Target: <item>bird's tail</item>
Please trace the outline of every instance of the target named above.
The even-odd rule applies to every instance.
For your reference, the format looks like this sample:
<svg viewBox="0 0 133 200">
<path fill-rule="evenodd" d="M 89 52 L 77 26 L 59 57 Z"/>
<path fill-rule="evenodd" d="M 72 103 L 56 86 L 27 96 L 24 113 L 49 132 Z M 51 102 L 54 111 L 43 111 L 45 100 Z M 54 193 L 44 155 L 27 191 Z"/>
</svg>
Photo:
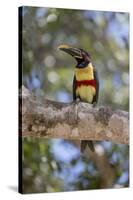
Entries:
<svg viewBox="0 0 133 200">
<path fill-rule="evenodd" d="M 82 140 L 81 143 L 81 152 L 83 153 L 85 150 L 87 146 L 88 145 L 91 151 L 94 152 L 95 150 L 93 142 L 89 140 Z"/>
</svg>

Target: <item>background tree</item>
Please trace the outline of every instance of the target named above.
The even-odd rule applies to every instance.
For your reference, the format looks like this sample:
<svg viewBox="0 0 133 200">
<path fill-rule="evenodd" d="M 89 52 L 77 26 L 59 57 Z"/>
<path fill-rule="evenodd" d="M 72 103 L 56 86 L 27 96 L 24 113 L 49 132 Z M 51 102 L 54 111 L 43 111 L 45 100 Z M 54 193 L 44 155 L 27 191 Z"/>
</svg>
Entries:
<svg viewBox="0 0 133 200">
<path fill-rule="evenodd" d="M 100 84 L 100 88 L 99 105 L 109 105 L 114 108 L 128 110 L 129 102 L 129 65 L 128 54 L 129 45 L 128 41 L 129 33 L 129 14 L 127 13 L 74 10 L 61 9 L 51 8 L 23 7 L 23 28 L 22 32 L 23 38 L 23 46 L 22 50 L 23 62 L 23 84 L 29 89 L 39 96 L 44 96 L 49 99 L 66 102 L 72 102 L 72 87 L 73 73 L 75 62 L 71 57 L 57 50 L 58 45 L 64 43 L 76 46 L 84 49 L 90 53 L 94 64 L 99 72 Z M 89 189 L 123 187 L 127 187 L 129 183 L 128 177 L 129 173 L 129 154 L 127 145 L 117 144 L 113 144 L 110 142 L 97 142 L 96 147 L 96 153 L 92 154 L 89 150 L 86 155 L 81 155 L 78 147 L 77 149 L 77 141 L 73 142 L 60 139 L 44 140 L 27 137 L 23 139 L 23 188 L 25 193 L 67 191 Z"/>
</svg>

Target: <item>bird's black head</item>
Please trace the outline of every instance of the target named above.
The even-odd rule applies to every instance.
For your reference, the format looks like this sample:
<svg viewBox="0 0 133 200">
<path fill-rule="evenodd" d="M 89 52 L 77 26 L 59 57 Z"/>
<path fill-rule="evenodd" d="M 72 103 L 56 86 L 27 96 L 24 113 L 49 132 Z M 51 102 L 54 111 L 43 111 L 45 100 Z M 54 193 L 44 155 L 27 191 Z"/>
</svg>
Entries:
<svg viewBox="0 0 133 200">
<path fill-rule="evenodd" d="M 77 48 L 66 45 L 61 45 L 57 48 L 59 49 L 63 51 L 64 51 L 69 54 L 76 59 L 77 63 L 76 67 L 79 68 L 83 68 L 87 66 L 91 61 L 91 57 L 90 56 L 87 52 L 80 48 Z"/>
</svg>

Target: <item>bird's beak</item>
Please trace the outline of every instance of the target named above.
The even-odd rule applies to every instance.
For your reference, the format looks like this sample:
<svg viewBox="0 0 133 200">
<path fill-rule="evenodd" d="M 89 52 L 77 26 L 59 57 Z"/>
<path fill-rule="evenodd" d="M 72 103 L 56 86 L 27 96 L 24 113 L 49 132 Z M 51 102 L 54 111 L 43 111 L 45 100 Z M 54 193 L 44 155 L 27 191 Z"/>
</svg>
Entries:
<svg viewBox="0 0 133 200">
<path fill-rule="evenodd" d="M 63 51 L 69 54 L 75 58 L 83 59 L 82 58 L 82 54 L 80 49 L 72 47 L 71 46 L 62 44 L 63 45 L 59 45 L 58 48 L 58 49 Z"/>
</svg>

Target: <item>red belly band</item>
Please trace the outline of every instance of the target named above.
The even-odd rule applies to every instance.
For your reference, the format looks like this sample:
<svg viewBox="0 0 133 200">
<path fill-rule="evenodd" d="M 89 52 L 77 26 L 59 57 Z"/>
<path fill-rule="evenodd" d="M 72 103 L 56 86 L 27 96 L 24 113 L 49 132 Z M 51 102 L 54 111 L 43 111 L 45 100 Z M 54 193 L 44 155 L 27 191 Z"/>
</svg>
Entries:
<svg viewBox="0 0 133 200">
<path fill-rule="evenodd" d="M 94 86 L 92 87 L 96 88 L 96 80 L 92 79 L 94 80 L 82 80 L 80 81 L 76 80 L 76 88 L 82 86 L 80 85 L 87 86 Z"/>
</svg>

